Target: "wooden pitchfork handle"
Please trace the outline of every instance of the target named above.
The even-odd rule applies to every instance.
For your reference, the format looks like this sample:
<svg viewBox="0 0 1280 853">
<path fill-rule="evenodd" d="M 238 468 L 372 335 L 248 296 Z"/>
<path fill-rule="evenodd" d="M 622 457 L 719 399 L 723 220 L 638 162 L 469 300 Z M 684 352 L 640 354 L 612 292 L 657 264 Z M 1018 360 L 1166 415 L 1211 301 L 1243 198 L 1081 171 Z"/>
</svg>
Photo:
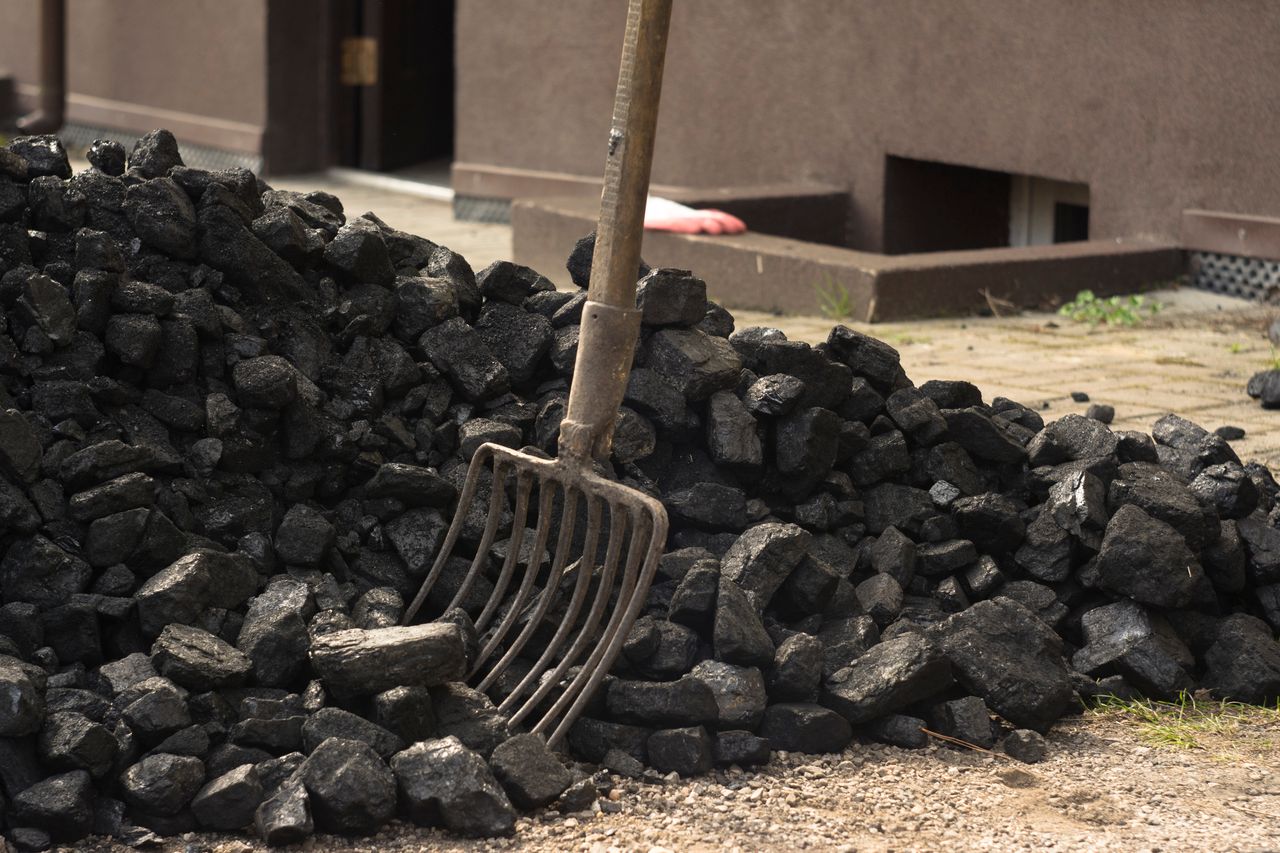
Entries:
<svg viewBox="0 0 1280 853">
<path fill-rule="evenodd" d="M 559 436 L 560 456 L 587 466 L 592 458 L 608 459 L 617 415 L 624 395 L 640 330 L 640 313 L 636 307 L 636 285 L 672 0 L 630 0 L 608 149 L 590 281 L 579 332 L 579 342 L 567 410 Z"/>
</svg>

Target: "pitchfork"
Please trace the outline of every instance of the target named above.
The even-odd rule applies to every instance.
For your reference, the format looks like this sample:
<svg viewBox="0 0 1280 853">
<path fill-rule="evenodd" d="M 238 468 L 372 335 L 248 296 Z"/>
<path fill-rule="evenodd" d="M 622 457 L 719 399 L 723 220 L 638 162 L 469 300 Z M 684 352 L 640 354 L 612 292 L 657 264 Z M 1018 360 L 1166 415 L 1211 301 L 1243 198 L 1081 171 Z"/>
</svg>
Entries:
<svg viewBox="0 0 1280 853">
<path fill-rule="evenodd" d="M 597 473 L 594 460 L 608 464 L 614 430 L 641 325 L 634 294 L 672 0 L 630 0 L 607 157 L 592 269 L 566 414 L 560 426 L 558 458 L 550 459 L 487 442 L 472 457 L 450 528 L 435 562 L 403 620 L 413 620 L 452 555 L 491 459 L 488 515 L 473 562 L 446 611 L 461 604 L 485 569 L 506 508 L 508 478 L 514 478 L 515 508 L 506 553 L 491 596 L 474 622 L 482 643 L 468 678 L 482 692 L 499 685 L 498 680 L 525 651 L 537 660 L 502 699 L 499 709 L 513 726 L 523 724 L 558 746 L 610 670 L 646 598 L 667 537 L 668 519 L 661 501 Z M 530 644 L 555 603 L 565 605 L 553 635 L 540 650 Z M 538 495 L 533 548 L 525 548 L 525 525 L 535 485 Z M 542 558 L 558 515 L 556 546 L 547 572 Z M 581 504 L 585 505 L 586 531 L 580 539 L 574 535 Z M 609 519 L 603 561 L 597 564 L 606 511 Z M 522 566 L 521 582 L 510 598 L 506 594 Z M 566 604 L 561 592 L 572 585 Z"/>
</svg>

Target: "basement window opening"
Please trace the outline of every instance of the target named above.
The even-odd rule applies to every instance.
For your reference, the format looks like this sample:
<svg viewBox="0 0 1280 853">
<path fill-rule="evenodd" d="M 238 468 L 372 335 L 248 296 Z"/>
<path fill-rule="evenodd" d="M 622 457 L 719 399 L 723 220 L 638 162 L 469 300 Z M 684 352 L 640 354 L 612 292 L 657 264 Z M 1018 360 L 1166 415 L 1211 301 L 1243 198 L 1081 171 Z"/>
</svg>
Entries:
<svg viewBox="0 0 1280 853">
<path fill-rule="evenodd" d="M 994 248 L 1048 245 L 1089 240 L 1089 188 L 1087 184 L 889 155 L 886 160 L 884 203 L 884 253 L 892 255 Z"/>
</svg>

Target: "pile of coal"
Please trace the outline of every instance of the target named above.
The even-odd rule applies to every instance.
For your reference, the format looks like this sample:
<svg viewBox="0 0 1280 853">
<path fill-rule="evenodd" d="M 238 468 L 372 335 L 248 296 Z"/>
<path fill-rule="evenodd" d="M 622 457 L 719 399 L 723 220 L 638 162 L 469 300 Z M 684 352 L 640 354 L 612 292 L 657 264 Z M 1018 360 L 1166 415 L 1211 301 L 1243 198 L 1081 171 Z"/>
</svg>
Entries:
<svg viewBox="0 0 1280 853">
<path fill-rule="evenodd" d="M 476 274 L 459 254 L 365 215 L 350 218 L 331 194 L 275 191 L 247 171 L 186 168 L 171 134 L 157 130 L 132 149 L 95 143 L 88 171 L 74 175 L 55 137 L 21 137 L 0 151 L 0 804 L 5 837 L 24 850 L 97 833 L 132 840 L 199 829 L 255 832 L 273 845 L 301 841 L 315 831 L 365 835 L 396 818 L 481 836 L 512 832 L 517 810 L 605 808 L 610 772 L 651 778 L 766 762 L 772 750 L 835 751 L 857 738 L 918 747 L 929 730 L 1032 760 L 1044 753 L 1040 733 L 1099 693 L 1167 697 L 1200 687 L 1242 702 L 1273 701 L 1280 693 L 1280 532 L 1276 483 L 1262 466 L 1242 464 L 1225 440 L 1171 414 L 1145 436 L 1072 415 L 1046 425 L 1038 413 L 962 382 L 911 383 L 889 345 L 841 326 L 816 347 L 764 328 L 738 329 L 690 272 L 641 268 L 644 328 L 610 460 L 617 478 L 663 499 L 674 523 L 659 577 L 611 677 L 569 735 L 569 755 L 509 726 L 488 697 L 462 684 L 485 589 L 437 622 L 398 624 L 439 549 L 471 454 L 484 440 L 553 451 L 576 351 L 584 293 L 559 291 L 535 271 L 501 261 Z M 584 240 L 569 260 L 574 280 L 585 285 L 592 245 Z M 446 582 L 425 615 L 436 618 L 452 592 Z M 485 509 L 461 539 L 474 549 Z"/>
</svg>

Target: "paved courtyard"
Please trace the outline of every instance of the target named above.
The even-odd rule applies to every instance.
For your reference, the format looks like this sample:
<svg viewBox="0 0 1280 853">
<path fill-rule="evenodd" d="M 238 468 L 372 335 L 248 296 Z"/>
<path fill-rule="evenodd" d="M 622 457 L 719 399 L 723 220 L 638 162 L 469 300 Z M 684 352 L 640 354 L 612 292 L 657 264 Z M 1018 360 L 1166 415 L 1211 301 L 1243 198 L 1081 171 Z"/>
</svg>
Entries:
<svg viewBox="0 0 1280 853">
<path fill-rule="evenodd" d="M 1245 429 L 1246 438 L 1232 443 L 1243 461 L 1256 460 L 1280 470 L 1280 411 L 1265 411 L 1243 393 L 1247 377 L 1273 360 L 1265 329 L 1278 311 L 1257 304 L 1189 289 L 1153 293 L 1165 308 L 1138 327 L 1095 327 L 1046 313 L 878 324 L 847 323 L 891 343 L 900 351 L 906 371 L 917 384 L 932 379 L 964 379 L 979 385 L 987 400 L 1002 395 L 1040 409 L 1047 420 L 1088 409 L 1089 402 L 1073 402 L 1071 392 L 1085 392 L 1093 402 L 1115 406 L 1114 428 L 1148 431 L 1157 417 L 1173 411 L 1210 429 L 1229 424 Z M 464 254 L 476 269 L 511 255 L 511 234 L 508 226 L 453 221 L 449 204 L 318 175 L 305 175 L 271 182 L 280 189 L 325 189 L 341 197 L 349 216 L 372 210 L 394 227 L 418 233 Z M 751 311 L 734 311 L 739 326 L 775 325 L 793 339 L 816 342 L 825 338 L 834 321 L 824 317 L 779 316 Z"/>
</svg>

